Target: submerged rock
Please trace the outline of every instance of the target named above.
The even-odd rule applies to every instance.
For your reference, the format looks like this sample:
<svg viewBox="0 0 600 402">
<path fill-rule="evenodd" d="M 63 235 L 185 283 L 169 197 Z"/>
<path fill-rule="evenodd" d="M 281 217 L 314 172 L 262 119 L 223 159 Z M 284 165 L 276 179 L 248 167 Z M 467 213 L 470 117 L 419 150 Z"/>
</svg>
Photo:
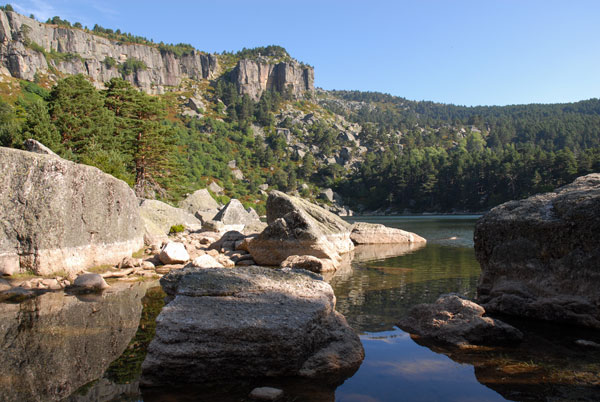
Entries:
<svg viewBox="0 0 600 402">
<path fill-rule="evenodd" d="M 347 324 L 343 316 L 334 310 L 335 299 L 331 286 L 306 271 L 285 272 L 261 267 L 242 267 L 234 269 L 203 269 L 185 268 L 161 278 L 161 284 L 166 293 L 173 299 L 162 311 L 157 319 L 156 335 L 149 348 L 147 356 L 142 366 L 142 384 L 149 386 L 182 383 L 201 383 L 242 378 L 297 376 L 322 379 L 326 382 L 336 382 L 353 373 L 362 362 L 364 352 L 359 338 Z"/>
<path fill-rule="evenodd" d="M 355 244 L 387 244 L 404 243 L 413 244 L 426 243 L 426 239 L 414 233 L 395 228 L 391 228 L 380 224 L 375 224 L 363 222 L 355 222 L 352 227 L 352 231 L 350 237 Z"/>
<path fill-rule="evenodd" d="M 4 177 L 0 182 L 0 273 L 11 274 L 28 270 L 39 275 L 49 275 L 57 271 L 80 272 L 91 267 L 104 264 L 115 265 L 122 259 L 143 246 L 143 229 L 137 208 L 137 200 L 134 193 L 126 183 L 90 166 L 74 163 L 53 155 L 35 153 L 0 147 L 0 169 Z"/>
<path fill-rule="evenodd" d="M 337 216 L 301 198 L 290 196 L 278 191 L 272 191 L 269 195 L 267 202 L 267 221 L 269 226 L 261 233 L 248 242 L 248 250 L 258 264 L 277 266 L 288 257 L 295 255 L 311 255 L 320 259 L 330 259 L 335 267 L 341 260 L 340 254 L 353 250 L 354 245 L 350 239 L 350 225 Z"/>
<path fill-rule="evenodd" d="M 519 201 L 511 201 L 494 208 L 477 222 L 474 235 L 476 256 L 482 267 L 477 298 L 487 311 L 600 328 L 600 217 L 600 174 L 592 174 L 576 179 L 573 183 L 546 194 L 541 194 Z"/>
<path fill-rule="evenodd" d="M 485 309 L 479 305 L 456 294 L 447 294 L 439 297 L 434 303 L 416 305 L 409 311 L 408 315 L 399 321 L 398 326 L 405 331 L 423 338 L 447 343 L 461 347 L 472 345 L 495 345 L 508 344 L 520 341 L 523 336 L 519 330 L 499 320 L 488 317 L 483 317 Z"/>
</svg>

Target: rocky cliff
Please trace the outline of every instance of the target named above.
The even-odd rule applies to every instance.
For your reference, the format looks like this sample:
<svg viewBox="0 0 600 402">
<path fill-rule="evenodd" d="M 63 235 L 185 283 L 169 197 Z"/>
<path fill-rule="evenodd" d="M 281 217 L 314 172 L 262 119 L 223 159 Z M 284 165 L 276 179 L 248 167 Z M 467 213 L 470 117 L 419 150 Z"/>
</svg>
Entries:
<svg viewBox="0 0 600 402">
<path fill-rule="evenodd" d="M 89 76 L 97 87 L 102 87 L 103 83 L 114 77 L 122 77 L 118 66 L 130 60 L 141 61 L 146 68 L 140 68 L 125 77 L 136 86 L 149 93 L 162 93 L 166 87 L 179 85 L 182 79 L 210 79 L 216 76 L 218 68 L 218 61 L 216 56 L 196 51 L 178 58 L 172 52 L 161 52 L 158 48 L 147 45 L 117 42 L 78 29 L 42 23 L 14 12 L 0 10 L 0 68 L 2 73 L 26 80 L 33 80 L 37 73 L 53 74 L 57 71 L 64 74 L 76 74 L 81 73 Z"/>
<path fill-rule="evenodd" d="M 314 72 L 313 68 L 302 64 L 294 60 L 286 62 L 272 63 L 266 58 L 260 58 L 256 60 L 244 59 L 239 61 L 237 65 L 230 73 L 230 79 L 237 85 L 238 89 L 241 94 L 247 94 L 255 100 L 259 99 L 262 93 L 266 90 L 272 90 L 280 92 L 291 91 L 292 95 L 296 97 L 302 96 L 305 92 L 314 90 Z"/>
</svg>

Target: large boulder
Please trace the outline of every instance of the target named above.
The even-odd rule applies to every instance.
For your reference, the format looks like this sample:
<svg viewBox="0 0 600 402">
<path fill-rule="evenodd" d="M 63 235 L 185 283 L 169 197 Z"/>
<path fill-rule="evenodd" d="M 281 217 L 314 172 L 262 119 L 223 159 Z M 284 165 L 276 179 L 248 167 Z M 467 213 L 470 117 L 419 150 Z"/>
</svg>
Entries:
<svg viewBox="0 0 600 402">
<path fill-rule="evenodd" d="M 173 271 L 161 279 L 161 285 L 172 301 L 164 307 L 157 319 L 156 333 L 142 367 L 141 383 L 147 386 L 170 385 L 180 383 L 201 383 L 242 378 L 299 376 L 324 381 L 337 382 L 352 374 L 361 364 L 364 354 L 360 340 L 340 313 L 335 311 L 335 297 L 331 286 L 308 271 L 285 272 L 262 267 L 240 267 L 235 269 L 211 268 L 205 269 L 189 268 Z"/>
<path fill-rule="evenodd" d="M 352 227 L 352 231 L 350 237 L 355 244 L 387 244 L 402 243 L 415 244 L 419 243 L 426 244 L 426 239 L 414 233 L 405 231 L 400 229 L 387 227 L 381 224 L 377 224 L 361 222 L 355 222 Z"/>
<path fill-rule="evenodd" d="M 460 347 L 467 347 L 471 345 L 499 345 L 519 342 L 523 336 L 519 330 L 499 320 L 483 316 L 486 310 L 481 306 L 456 294 L 446 294 L 439 297 L 433 304 L 420 304 L 412 307 L 407 316 L 402 318 L 398 324 L 401 329 L 422 338 L 450 344 Z"/>
<path fill-rule="evenodd" d="M 127 184 L 93 167 L 74 163 L 53 155 L 35 153 L 0 147 L 0 168 L 4 176 L 0 183 L 0 272 L 7 274 L 29 270 L 41 275 L 48 275 L 58 271 L 77 272 L 102 264 L 115 264 L 143 246 L 143 226 L 138 213 L 136 197 Z"/>
<path fill-rule="evenodd" d="M 207 189 L 201 189 L 196 191 L 178 203 L 179 208 L 183 209 L 205 222 L 214 218 L 217 213 L 220 206 L 212 197 Z"/>
<path fill-rule="evenodd" d="M 591 174 L 577 179 L 572 183 L 549 193 L 537 195 L 520 201 L 511 201 L 494 208 L 477 222 L 474 237 L 476 255 L 482 267 L 477 297 L 487 311 L 600 328 L 600 174 Z"/>
<path fill-rule="evenodd" d="M 294 255 L 310 255 L 322 259 L 330 259 L 336 265 L 341 259 L 340 254 L 353 250 L 354 245 L 350 239 L 350 225 L 337 216 L 301 198 L 290 196 L 278 191 L 272 191 L 269 195 L 267 202 L 267 219 L 268 227 L 260 234 L 248 242 L 248 249 L 257 263 L 263 265 L 278 265 L 288 257 Z"/>
<path fill-rule="evenodd" d="M 163 202 L 157 200 L 141 199 L 139 205 L 139 212 L 144 224 L 146 236 L 163 236 L 168 234 L 172 226 L 181 225 L 193 231 L 200 230 L 202 226 L 202 222 L 186 210 L 179 208 L 173 207 Z"/>
<path fill-rule="evenodd" d="M 213 219 L 213 220 L 222 222 L 225 225 L 231 225 L 240 224 L 247 225 L 255 223 L 260 221 L 256 214 L 252 214 L 246 210 L 240 201 L 236 199 L 231 199 L 218 213 Z"/>
</svg>

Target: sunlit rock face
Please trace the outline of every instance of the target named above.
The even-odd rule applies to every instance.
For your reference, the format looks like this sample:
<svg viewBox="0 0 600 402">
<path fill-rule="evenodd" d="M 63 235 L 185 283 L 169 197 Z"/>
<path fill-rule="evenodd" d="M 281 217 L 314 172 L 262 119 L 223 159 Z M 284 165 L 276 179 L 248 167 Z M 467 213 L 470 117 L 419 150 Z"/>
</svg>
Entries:
<svg viewBox="0 0 600 402">
<path fill-rule="evenodd" d="M 2 370 L 0 393 L 2 401 L 37 401 L 62 400 L 81 386 L 101 376 L 112 361 L 121 355 L 138 328 L 142 307 L 141 301 L 152 282 L 132 284 L 116 284 L 100 295 L 94 294 L 79 296 L 66 295 L 62 292 L 51 292 L 18 304 L 0 304 L 0 366 Z"/>
<path fill-rule="evenodd" d="M 309 255 L 322 259 L 329 259 L 336 267 L 340 264 L 342 259 L 340 255 L 354 250 L 354 245 L 350 239 L 350 225 L 339 217 L 301 198 L 288 195 L 278 191 L 272 191 L 267 200 L 267 222 L 269 226 L 257 236 L 248 242 L 248 250 L 258 264 L 265 265 L 278 265 L 287 258 L 293 255 Z"/>
<path fill-rule="evenodd" d="M 0 170 L 4 176 L 0 183 L 0 273 L 12 274 L 28 270 L 40 275 L 46 275 L 61 271 L 78 272 L 103 264 L 116 264 L 143 246 L 143 227 L 138 211 L 137 200 L 133 191 L 126 183 L 93 167 L 72 162 L 53 155 L 41 154 L 0 147 Z"/>
<path fill-rule="evenodd" d="M 361 342 L 342 315 L 335 311 L 335 298 L 331 286 L 308 271 L 284 271 L 261 267 L 239 267 L 234 270 L 223 268 L 198 269 L 194 268 L 173 271 L 161 279 L 161 285 L 172 300 L 162 311 L 157 319 L 156 335 L 150 346 L 142 368 L 141 385 L 154 387 L 180 383 L 194 384 L 264 377 L 304 377 L 327 383 L 339 383 L 352 374 L 361 364 L 364 354 Z"/>
<path fill-rule="evenodd" d="M 493 209 L 479 220 L 476 226 L 474 236 L 476 255 L 482 268 L 478 289 L 478 299 L 488 312 L 495 312 L 600 328 L 600 207 L 600 174 L 591 174 L 577 179 L 572 183 L 549 193 L 537 195 L 524 200 L 507 202 Z"/>
<path fill-rule="evenodd" d="M 166 87 L 179 85 L 184 78 L 189 78 L 194 80 L 215 78 L 218 67 L 218 61 L 216 56 L 195 51 L 179 57 L 169 52 L 162 52 L 156 47 L 141 44 L 123 43 L 88 33 L 83 30 L 42 23 L 14 12 L 0 10 L 0 66 L 14 77 L 33 81 L 36 73 L 49 73 L 54 69 L 66 74 L 83 74 L 89 76 L 94 84 L 99 87 L 112 78 L 121 77 L 119 69 L 106 61 L 109 57 L 120 64 L 131 58 L 144 63 L 145 68 L 134 72 L 126 77 L 131 83 L 149 93 L 163 93 Z M 49 60 L 27 43 L 34 43 L 48 52 L 56 52 L 77 55 L 57 60 Z"/>
</svg>

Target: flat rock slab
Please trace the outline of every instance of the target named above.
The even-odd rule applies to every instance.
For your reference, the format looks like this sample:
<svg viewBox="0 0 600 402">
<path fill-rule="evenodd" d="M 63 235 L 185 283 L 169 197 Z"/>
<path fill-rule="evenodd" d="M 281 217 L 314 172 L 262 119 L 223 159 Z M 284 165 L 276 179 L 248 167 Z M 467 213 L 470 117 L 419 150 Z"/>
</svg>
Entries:
<svg viewBox="0 0 600 402">
<path fill-rule="evenodd" d="M 519 330 L 499 320 L 488 317 L 483 317 L 485 309 L 479 305 L 457 294 L 447 294 L 439 297 L 434 303 L 415 305 L 409 312 L 407 316 L 401 319 L 398 325 L 403 330 L 420 337 L 460 347 L 467 347 L 471 345 L 499 345 L 519 342 L 523 336 Z"/>
<path fill-rule="evenodd" d="M 405 231 L 401 229 L 387 227 L 383 225 L 363 222 L 355 222 L 352 227 L 352 231 L 350 235 L 351 240 L 356 244 L 393 244 L 400 243 L 411 244 L 426 243 L 426 239 L 414 233 Z"/>
<path fill-rule="evenodd" d="M 364 354 L 360 339 L 347 324 L 345 318 L 334 310 L 335 298 L 331 287 L 316 275 L 305 271 L 284 272 L 262 267 L 241 267 L 236 269 L 210 268 L 206 269 L 186 268 L 171 273 L 161 279 L 161 285 L 172 301 L 164 308 L 157 319 L 156 335 L 150 346 L 142 368 L 142 385 L 151 386 L 179 383 L 203 383 L 236 378 L 276 377 L 296 376 L 322 379 L 327 382 L 337 382 L 352 374 L 361 364 Z"/>
</svg>

